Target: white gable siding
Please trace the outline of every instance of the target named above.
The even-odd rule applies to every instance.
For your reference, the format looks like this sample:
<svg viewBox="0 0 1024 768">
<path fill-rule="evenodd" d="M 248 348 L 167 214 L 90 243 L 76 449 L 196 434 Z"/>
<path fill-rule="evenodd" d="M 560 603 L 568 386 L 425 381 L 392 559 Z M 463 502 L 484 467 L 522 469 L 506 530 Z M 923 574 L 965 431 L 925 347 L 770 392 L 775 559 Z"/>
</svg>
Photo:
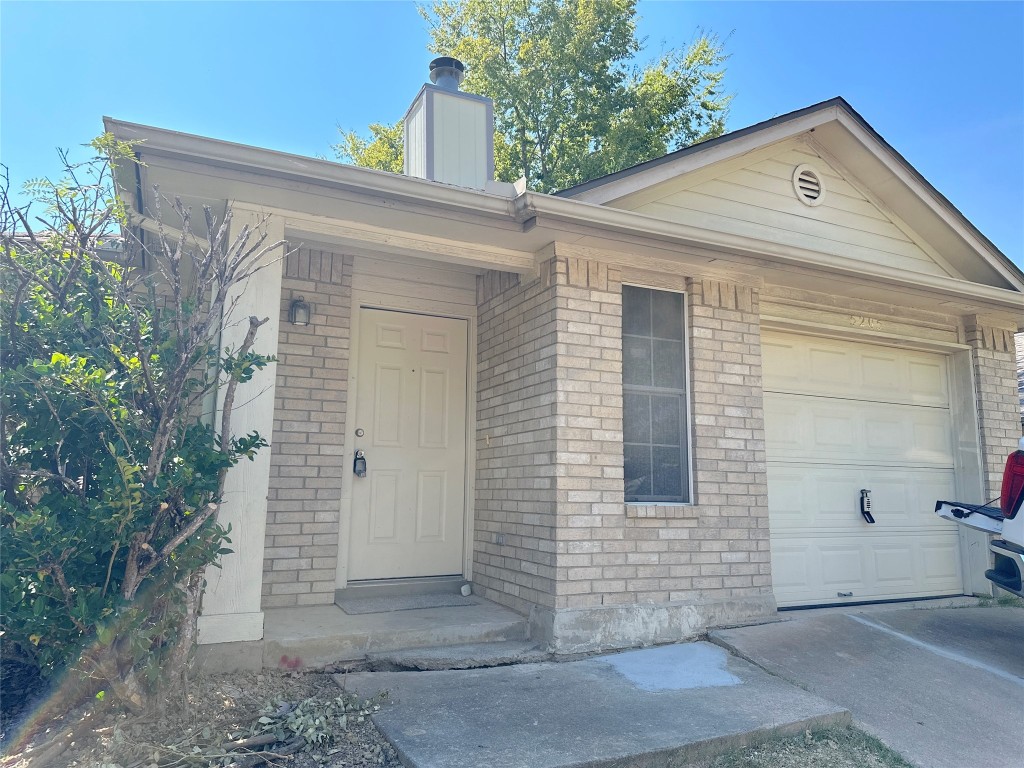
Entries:
<svg viewBox="0 0 1024 768">
<path fill-rule="evenodd" d="M 894 218 L 871 201 L 807 144 L 794 140 L 779 147 L 774 153 L 749 160 L 749 164 L 703 169 L 664 183 L 657 189 L 628 196 L 615 202 L 615 206 L 657 217 L 718 231 L 739 234 L 775 243 L 902 269 L 919 274 L 955 276 L 952 271 L 939 263 L 894 222 Z M 814 207 L 807 206 L 797 198 L 791 181 L 794 169 L 804 163 L 812 165 L 820 174 L 825 190 L 824 202 Z"/>
</svg>

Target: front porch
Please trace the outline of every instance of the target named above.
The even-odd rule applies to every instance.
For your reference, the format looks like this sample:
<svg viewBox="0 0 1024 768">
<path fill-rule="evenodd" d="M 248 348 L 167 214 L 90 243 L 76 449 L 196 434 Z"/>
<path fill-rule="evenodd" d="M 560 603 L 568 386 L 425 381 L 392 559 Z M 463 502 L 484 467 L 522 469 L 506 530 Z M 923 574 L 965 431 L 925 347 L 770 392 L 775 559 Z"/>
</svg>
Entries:
<svg viewBox="0 0 1024 768">
<path fill-rule="evenodd" d="M 230 595 L 234 585 L 262 586 L 248 631 L 240 632 L 237 606 L 225 610 L 207 597 L 200 635 L 203 657 L 220 667 L 314 666 L 399 648 L 526 638 L 555 653 L 573 653 L 692 638 L 705 628 L 773 616 L 762 486 L 749 479 L 714 497 L 709 474 L 703 506 L 625 506 L 623 494 L 621 270 L 553 250 L 534 276 L 349 254 L 303 248 L 282 264 L 276 369 L 255 401 L 274 413 L 265 501 L 255 480 L 242 489 L 240 529 L 253 544 L 231 559 L 246 576 L 211 573 L 213 592 Z M 338 591 L 436 574 L 468 581 L 484 604 L 348 616 L 332 604 Z M 756 329 L 752 290 L 715 284 L 715 295 L 738 295 L 742 301 L 724 309 L 706 299 L 704 285 L 676 276 L 672 287 L 690 292 L 690 326 L 700 332 L 724 321 Z M 698 431 L 695 447 L 723 454 L 714 469 L 747 476 L 759 467 L 757 434 L 740 451 L 732 440 Z M 721 418 L 719 398 L 755 398 L 754 381 L 741 380 L 725 392 L 714 371 L 696 381 L 698 417 Z M 313 309 L 307 326 L 288 323 L 288 307 L 300 297 Z M 354 470 L 355 451 L 365 449 L 364 477 Z M 439 563 L 426 557 L 441 548 Z"/>
<path fill-rule="evenodd" d="M 405 649 L 525 640 L 528 634 L 527 619 L 511 610 L 480 597 L 472 597 L 475 604 L 349 615 L 336 605 L 303 606 L 266 609 L 263 640 L 200 645 L 197 660 L 205 668 L 227 671 L 243 669 L 293 669 L 322 667 L 336 662 L 362 660 L 369 654 Z"/>
</svg>

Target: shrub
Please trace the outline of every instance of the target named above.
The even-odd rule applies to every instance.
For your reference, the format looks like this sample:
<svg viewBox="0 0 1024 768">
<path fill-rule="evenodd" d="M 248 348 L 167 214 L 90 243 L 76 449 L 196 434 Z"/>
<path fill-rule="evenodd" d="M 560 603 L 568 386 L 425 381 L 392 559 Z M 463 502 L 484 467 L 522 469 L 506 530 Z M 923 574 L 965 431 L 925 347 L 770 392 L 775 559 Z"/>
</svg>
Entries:
<svg viewBox="0 0 1024 768">
<path fill-rule="evenodd" d="M 208 208 L 203 213 L 207 239 L 193 235 L 190 211 L 178 199 L 168 203 L 175 226 L 161 224 L 158 236 L 144 239 L 132 228 L 133 218 L 114 195 L 112 168 L 135 162 L 132 147 L 105 135 L 91 143 L 98 156 L 80 165 L 65 164 L 68 177 L 57 184 L 43 180 L 29 183 L 35 205 L 46 205 L 41 220 L 15 205 L 4 186 L 0 200 L 0 334 L 0 518 L 3 540 L 0 604 L 3 653 L 35 666 L 46 676 L 68 669 L 113 691 L 139 707 L 162 672 L 181 670 L 194 640 L 204 569 L 227 551 L 230 532 L 218 525 L 215 514 L 228 468 L 266 445 L 259 433 L 235 437 L 230 428 L 235 388 L 271 361 L 251 348 L 262 321 L 250 317 L 247 337 L 237 350 L 218 347 L 222 317 L 231 312 L 230 291 L 266 264 L 271 248 L 259 226 L 229 240 L 230 212 L 219 222 Z M 211 404 L 218 395 L 222 404 L 215 417 Z"/>
</svg>

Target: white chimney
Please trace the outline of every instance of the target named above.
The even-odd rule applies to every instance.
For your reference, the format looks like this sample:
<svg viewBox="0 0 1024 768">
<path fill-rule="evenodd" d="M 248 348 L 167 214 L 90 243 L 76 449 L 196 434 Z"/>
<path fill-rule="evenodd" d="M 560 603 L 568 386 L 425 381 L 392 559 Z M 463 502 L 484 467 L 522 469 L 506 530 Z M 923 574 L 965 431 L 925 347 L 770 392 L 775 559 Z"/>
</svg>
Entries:
<svg viewBox="0 0 1024 768">
<path fill-rule="evenodd" d="M 488 98 L 462 92 L 458 88 L 464 76 L 464 65 L 452 57 L 440 57 L 430 62 L 430 78 L 433 84 L 424 84 L 404 118 L 404 171 L 406 175 L 458 186 L 484 190 L 494 175 L 493 137 L 494 133 L 493 102 Z"/>
</svg>

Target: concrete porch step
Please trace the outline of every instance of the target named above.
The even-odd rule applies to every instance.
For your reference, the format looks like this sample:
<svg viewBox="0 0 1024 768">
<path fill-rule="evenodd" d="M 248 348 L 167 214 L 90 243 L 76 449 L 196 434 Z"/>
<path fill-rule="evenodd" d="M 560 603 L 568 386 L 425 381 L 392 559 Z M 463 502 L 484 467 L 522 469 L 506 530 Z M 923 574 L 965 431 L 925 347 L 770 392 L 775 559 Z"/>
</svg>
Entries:
<svg viewBox="0 0 1024 768">
<path fill-rule="evenodd" d="M 362 660 L 369 654 L 420 648 L 523 641 L 527 638 L 527 619 L 503 606 L 480 599 L 478 604 L 455 607 L 443 607 L 368 614 L 348 615 L 335 605 L 270 609 L 266 611 L 263 647 L 263 667 L 270 668 L 316 667 L 343 661 Z"/>
<path fill-rule="evenodd" d="M 450 646 L 404 649 L 396 651 L 371 653 L 366 656 L 371 671 L 428 671 L 488 668 L 514 664 L 535 663 L 549 660 L 552 656 L 529 641 L 501 641 Z"/>
</svg>

